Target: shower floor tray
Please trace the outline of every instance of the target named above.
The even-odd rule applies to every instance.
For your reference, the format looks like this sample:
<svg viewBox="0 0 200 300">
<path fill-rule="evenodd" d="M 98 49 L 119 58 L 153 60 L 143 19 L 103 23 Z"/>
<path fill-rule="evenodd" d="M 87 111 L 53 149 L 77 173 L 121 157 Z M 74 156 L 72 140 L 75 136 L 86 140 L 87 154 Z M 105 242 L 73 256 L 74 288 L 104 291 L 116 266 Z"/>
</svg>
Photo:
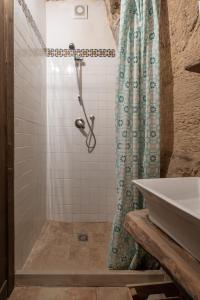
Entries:
<svg viewBox="0 0 200 300">
<path fill-rule="evenodd" d="M 127 271 L 129 270 L 116 271 L 108 270 L 107 263 L 108 248 L 111 231 L 111 223 L 69 223 L 49 221 L 45 225 L 28 258 L 22 270 L 18 270 L 16 274 L 16 286 L 77 286 L 124 286 L 127 284 L 138 283 L 157 282 L 165 279 L 164 271 Z"/>
<path fill-rule="evenodd" d="M 108 247 L 111 230 L 111 223 L 66 223 L 62 222 L 48 221 L 43 228 L 41 233 L 23 267 L 23 271 L 52 272 L 65 271 L 70 272 L 85 271 L 93 272 L 103 270 L 107 270 L 107 261 Z"/>
</svg>

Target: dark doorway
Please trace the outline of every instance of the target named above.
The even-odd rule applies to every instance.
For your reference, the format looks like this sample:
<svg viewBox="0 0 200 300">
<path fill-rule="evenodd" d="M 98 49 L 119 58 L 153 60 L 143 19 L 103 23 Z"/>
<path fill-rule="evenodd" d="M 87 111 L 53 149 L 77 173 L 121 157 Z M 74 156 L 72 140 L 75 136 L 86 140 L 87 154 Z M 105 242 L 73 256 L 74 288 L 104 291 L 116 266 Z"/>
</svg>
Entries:
<svg viewBox="0 0 200 300">
<path fill-rule="evenodd" d="M 13 135 L 14 121 L 14 94 L 14 68 L 13 45 L 13 0 L 2 0 L 0 3 L 0 300 L 4 300 L 8 296 L 9 296 L 14 286 L 14 186 L 13 182 L 14 164 L 14 133 Z"/>
</svg>

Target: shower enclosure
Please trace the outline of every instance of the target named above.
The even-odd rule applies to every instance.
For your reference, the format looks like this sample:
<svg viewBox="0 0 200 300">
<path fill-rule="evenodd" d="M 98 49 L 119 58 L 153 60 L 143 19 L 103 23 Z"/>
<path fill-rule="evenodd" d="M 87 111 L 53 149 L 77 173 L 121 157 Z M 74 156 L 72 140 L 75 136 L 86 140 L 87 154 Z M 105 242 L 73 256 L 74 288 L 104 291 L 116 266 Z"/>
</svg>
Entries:
<svg viewBox="0 0 200 300">
<path fill-rule="evenodd" d="M 108 23 L 104 0 L 89 0 L 81 1 L 84 14 L 78 17 L 74 0 L 60 1 L 50 1 L 16 0 L 14 12 L 15 54 L 15 213 L 15 255 L 16 283 L 22 285 L 29 283 L 33 285 L 86 285 L 104 286 L 113 284 L 118 286 L 133 282 L 133 278 L 138 282 L 146 282 L 150 279 L 158 281 L 164 277 L 160 272 L 153 272 L 109 271 L 107 267 L 108 244 L 110 239 L 111 227 L 116 204 L 115 169 L 115 100 L 116 52 L 114 40 Z M 77 49 L 73 45 L 69 46 L 73 42 Z M 87 277 L 75 277 L 79 275 Z"/>
<path fill-rule="evenodd" d="M 103 1 L 87 1 L 88 19 L 78 19 L 73 16 L 75 6 L 74 1 L 50 1 L 46 3 L 36 4 L 30 1 L 15 1 L 15 116 L 16 130 L 15 134 L 16 170 L 15 182 L 16 238 L 16 267 L 19 273 L 34 272 L 52 272 L 107 271 L 107 259 L 108 245 L 116 199 L 115 190 L 115 149 L 114 112 L 116 52 L 114 40 L 107 21 L 105 5 Z M 46 36 L 47 55 L 42 49 L 45 44 Z M 91 27 L 94 33 L 91 38 Z M 46 12 L 46 27 L 45 24 L 45 10 Z"/>
</svg>

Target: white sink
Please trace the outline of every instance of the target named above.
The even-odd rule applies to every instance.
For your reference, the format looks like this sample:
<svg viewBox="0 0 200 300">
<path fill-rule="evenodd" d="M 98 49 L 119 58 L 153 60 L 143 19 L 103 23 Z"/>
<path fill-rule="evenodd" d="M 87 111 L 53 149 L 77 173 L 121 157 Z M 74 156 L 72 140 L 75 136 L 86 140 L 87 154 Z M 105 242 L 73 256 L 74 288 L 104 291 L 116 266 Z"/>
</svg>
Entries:
<svg viewBox="0 0 200 300">
<path fill-rule="evenodd" d="M 149 216 L 151 221 L 159 227 L 184 248 L 193 256 L 200 261 L 200 178 L 196 177 L 190 177 L 188 178 L 184 177 L 182 178 L 147 179 L 135 180 L 133 181 L 144 196 L 147 206 L 149 209 Z"/>
</svg>

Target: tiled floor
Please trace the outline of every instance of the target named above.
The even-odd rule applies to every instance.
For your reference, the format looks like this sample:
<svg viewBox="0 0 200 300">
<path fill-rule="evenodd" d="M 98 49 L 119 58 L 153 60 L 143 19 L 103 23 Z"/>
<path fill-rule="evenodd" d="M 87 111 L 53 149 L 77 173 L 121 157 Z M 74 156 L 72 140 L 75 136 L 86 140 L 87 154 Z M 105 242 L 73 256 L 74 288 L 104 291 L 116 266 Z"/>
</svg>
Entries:
<svg viewBox="0 0 200 300">
<path fill-rule="evenodd" d="M 48 300 L 104 300 L 126 300 L 130 299 L 128 295 L 128 289 L 126 288 L 69 288 L 56 288 L 34 287 L 25 287 L 27 288 L 20 287 L 15 289 L 9 300 Z"/>
<path fill-rule="evenodd" d="M 38 240 L 35 244 L 23 268 L 24 271 L 51 272 L 61 271 L 72 272 L 78 272 L 85 271 L 90 272 L 103 271 L 107 270 L 107 262 L 108 246 L 110 237 L 111 227 L 111 223 L 68 223 L 49 221 L 44 227 Z M 88 241 L 79 241 L 77 236 L 81 233 L 88 234 Z"/>
</svg>

